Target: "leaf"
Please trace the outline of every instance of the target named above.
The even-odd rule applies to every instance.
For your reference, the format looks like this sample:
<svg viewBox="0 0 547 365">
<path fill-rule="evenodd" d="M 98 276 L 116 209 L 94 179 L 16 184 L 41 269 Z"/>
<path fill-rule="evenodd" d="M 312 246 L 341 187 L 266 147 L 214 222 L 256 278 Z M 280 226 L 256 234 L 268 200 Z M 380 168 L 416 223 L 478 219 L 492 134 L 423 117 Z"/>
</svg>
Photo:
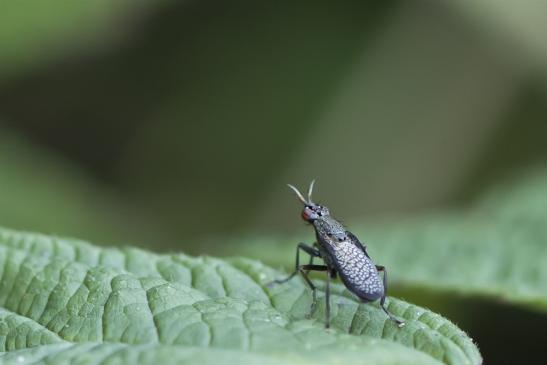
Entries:
<svg viewBox="0 0 547 365">
<path fill-rule="evenodd" d="M 438 292 L 453 292 L 496 299 L 545 311 L 547 310 L 547 171 L 541 170 L 536 172 L 522 173 L 519 178 L 493 187 L 468 210 L 444 212 L 404 219 L 393 219 L 366 225 L 349 225 L 350 229 L 367 245 L 370 254 L 376 262 L 387 267 L 391 284 L 408 288 L 423 288 Z M 236 246 L 225 246 L 251 257 L 266 257 L 268 263 L 289 265 L 293 264 L 295 242 L 305 240 L 304 236 L 290 240 L 284 239 L 281 245 L 271 240 Z"/>
<path fill-rule="evenodd" d="M 320 305 L 312 319 L 305 319 L 311 303 L 311 294 L 302 281 L 296 279 L 270 290 L 263 284 L 283 274 L 253 260 L 238 258 L 222 260 L 210 257 L 191 257 L 183 255 L 159 255 L 132 248 L 99 248 L 83 242 L 1 229 L 0 234 L 0 340 L 3 363 L 94 363 L 151 364 L 159 361 L 182 363 L 253 363 L 328 364 L 332 363 L 411 364 L 478 364 L 481 360 L 477 348 L 465 334 L 446 319 L 422 308 L 391 298 L 388 304 L 390 311 L 407 321 L 406 326 L 399 328 L 387 318 L 377 305 L 359 303 L 340 284 L 333 287 L 333 329 L 323 329 L 324 305 Z"/>
</svg>

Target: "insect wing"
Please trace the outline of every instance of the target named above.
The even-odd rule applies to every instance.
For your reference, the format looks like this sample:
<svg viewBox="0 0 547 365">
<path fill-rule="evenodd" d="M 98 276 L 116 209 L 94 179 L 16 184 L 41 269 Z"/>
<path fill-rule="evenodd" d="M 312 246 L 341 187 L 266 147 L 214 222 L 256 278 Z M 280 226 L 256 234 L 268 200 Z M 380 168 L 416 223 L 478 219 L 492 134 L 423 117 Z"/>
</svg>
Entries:
<svg viewBox="0 0 547 365">
<path fill-rule="evenodd" d="M 373 300 L 380 298 L 383 294 L 384 289 L 382 282 L 379 277 L 375 265 L 365 252 L 363 247 L 360 243 L 356 244 L 349 236 L 345 241 L 332 242 L 331 248 L 334 262 L 337 270 L 340 276 L 347 288 L 362 299 Z"/>
</svg>

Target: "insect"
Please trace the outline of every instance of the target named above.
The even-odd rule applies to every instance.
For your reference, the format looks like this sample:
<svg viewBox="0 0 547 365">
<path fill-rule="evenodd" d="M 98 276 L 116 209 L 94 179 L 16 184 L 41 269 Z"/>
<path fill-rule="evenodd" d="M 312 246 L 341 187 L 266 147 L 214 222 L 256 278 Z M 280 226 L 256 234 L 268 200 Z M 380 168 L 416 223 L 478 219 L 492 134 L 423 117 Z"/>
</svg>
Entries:
<svg viewBox="0 0 547 365">
<path fill-rule="evenodd" d="M 343 225 L 332 217 L 327 207 L 314 203 L 311 198 L 315 180 L 310 183 L 307 201 L 296 187 L 287 184 L 295 193 L 304 206 L 300 216 L 306 221 L 313 225 L 317 241 L 311 246 L 304 243 L 298 243 L 296 251 L 295 270 L 286 278 L 274 281 L 269 284 L 280 284 L 288 281 L 300 273 L 305 281 L 312 291 L 312 302 L 310 310 L 310 315 L 314 313 L 317 305 L 316 287 L 308 276 L 309 271 L 319 271 L 326 272 L 327 276 L 325 289 L 326 311 L 326 328 L 330 328 L 330 280 L 339 276 L 346 288 L 364 302 L 370 302 L 380 299 L 380 306 L 390 319 L 401 328 L 405 323 L 392 315 L 385 307 L 385 302 L 387 287 L 387 272 L 384 266 L 374 264 L 367 252 L 365 247 L 354 234 L 345 229 Z M 310 257 L 309 264 L 300 265 L 300 251 L 307 253 Z M 324 265 L 313 265 L 314 258 L 320 258 L 324 261 Z M 379 276 L 379 272 L 383 272 L 383 281 Z"/>
</svg>

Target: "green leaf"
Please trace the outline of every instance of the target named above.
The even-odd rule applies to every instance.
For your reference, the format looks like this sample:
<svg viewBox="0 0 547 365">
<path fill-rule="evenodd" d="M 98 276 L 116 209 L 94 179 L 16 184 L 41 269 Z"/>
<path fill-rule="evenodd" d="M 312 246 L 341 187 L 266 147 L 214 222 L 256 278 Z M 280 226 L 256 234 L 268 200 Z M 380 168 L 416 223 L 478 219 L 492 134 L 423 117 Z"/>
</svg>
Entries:
<svg viewBox="0 0 547 365">
<path fill-rule="evenodd" d="M 449 321 L 427 310 L 393 298 L 388 299 L 388 309 L 407 322 L 402 329 L 390 321 L 377 305 L 360 303 L 342 286 L 334 284 L 332 300 L 333 328 L 326 330 L 323 323 L 325 304 L 320 304 L 312 319 L 306 318 L 311 302 L 311 293 L 299 278 L 270 289 L 264 284 L 283 275 L 257 261 L 240 258 L 222 260 L 210 257 L 191 257 L 183 255 L 159 255 L 132 248 L 99 248 L 84 242 L 0 229 L 0 341 L 3 363 L 94 363 L 151 364 L 159 361 L 183 363 L 251 363 L 328 364 L 332 363 L 417 364 L 480 364 L 482 359 L 471 339 Z"/>
</svg>

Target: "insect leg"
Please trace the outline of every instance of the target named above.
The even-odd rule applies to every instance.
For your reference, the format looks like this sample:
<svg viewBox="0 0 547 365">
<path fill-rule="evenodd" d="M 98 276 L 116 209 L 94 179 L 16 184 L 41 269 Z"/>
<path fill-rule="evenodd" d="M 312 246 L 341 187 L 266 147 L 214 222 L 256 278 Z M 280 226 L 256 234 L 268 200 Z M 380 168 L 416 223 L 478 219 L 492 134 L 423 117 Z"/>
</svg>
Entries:
<svg viewBox="0 0 547 365">
<path fill-rule="evenodd" d="M 405 322 L 398 319 L 390 313 L 388 311 L 385 307 L 385 301 L 387 293 L 387 271 L 385 267 L 380 265 L 376 265 L 376 268 L 378 272 L 382 271 L 383 273 L 383 280 L 384 292 L 382 296 L 380 301 L 380 305 L 383 311 L 387 314 L 389 318 L 393 321 L 400 327 L 404 326 Z"/>
<path fill-rule="evenodd" d="M 319 256 L 311 255 L 310 256 L 309 260 L 308 265 L 313 265 L 314 263 L 314 258 Z M 317 243 L 316 242 L 313 244 L 313 248 L 317 251 L 318 254 L 319 252 L 316 247 Z M 309 271 L 305 272 L 308 273 L 308 272 Z"/>
<path fill-rule="evenodd" d="M 316 288 L 312 281 L 309 279 L 308 274 L 309 271 L 328 271 L 328 267 L 325 265 L 303 265 L 299 267 L 300 273 L 312 291 L 312 302 L 309 316 L 311 317 L 315 311 L 317 304 Z M 328 314 L 327 317 L 328 320 Z"/>
<path fill-rule="evenodd" d="M 325 291 L 326 309 L 326 322 L 325 327 L 328 328 L 330 327 L 330 282 L 332 273 L 331 270 L 327 270 L 327 275 Z"/>
<path fill-rule="evenodd" d="M 308 265 L 313 265 L 314 263 L 314 259 L 315 257 L 319 257 L 321 256 L 310 255 L 310 259 L 309 260 Z M 316 253 L 320 254 L 319 253 L 317 242 L 314 242 L 313 247 L 316 251 Z M 305 272 L 308 273 L 308 272 L 309 271 Z"/>
<path fill-rule="evenodd" d="M 299 271 L 300 265 L 299 258 L 300 250 L 302 250 L 307 253 L 313 258 L 314 257 L 320 257 L 319 251 L 309 246 L 304 243 L 300 243 L 297 245 L 296 254 L 295 268 L 294 270 L 287 278 L 274 280 L 266 285 L 270 286 L 274 284 L 279 284 L 284 283 L 288 281 L 294 277 Z M 301 265 L 304 266 L 306 265 Z"/>
</svg>

